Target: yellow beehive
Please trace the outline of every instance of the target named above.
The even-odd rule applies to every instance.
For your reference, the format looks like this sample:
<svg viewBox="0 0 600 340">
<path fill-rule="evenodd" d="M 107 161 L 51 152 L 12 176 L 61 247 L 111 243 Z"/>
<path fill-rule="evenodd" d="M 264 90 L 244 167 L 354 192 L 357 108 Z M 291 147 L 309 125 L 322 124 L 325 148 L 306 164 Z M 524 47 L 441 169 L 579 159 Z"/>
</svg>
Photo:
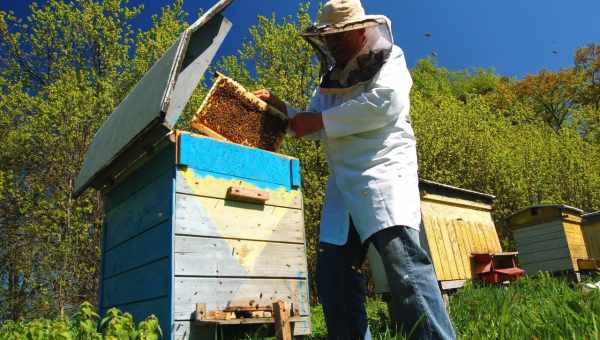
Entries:
<svg viewBox="0 0 600 340">
<path fill-rule="evenodd" d="M 582 230 L 582 210 L 565 205 L 536 205 L 518 211 L 507 219 L 508 225 L 512 230 L 519 252 L 520 266 L 527 271 L 527 274 L 532 275 L 540 271 L 556 272 L 563 271 L 579 271 L 577 260 L 587 259 L 588 255 Z"/>
<path fill-rule="evenodd" d="M 461 287 L 466 281 L 476 277 L 472 266 L 471 253 L 501 253 L 502 249 L 491 214 L 494 196 L 487 194 L 450 186 L 426 180 L 420 180 L 422 224 L 421 229 L 421 244 L 430 254 L 437 278 L 444 290 Z M 389 291 L 382 263 L 372 246 L 369 250 L 369 258 L 375 282 L 375 290 L 379 293 L 385 293 Z"/>
<path fill-rule="evenodd" d="M 443 287 L 454 281 L 459 282 L 474 278 L 475 274 L 472 269 L 471 253 L 501 253 L 502 249 L 491 214 L 494 196 L 429 181 L 423 180 L 420 183 L 421 193 L 422 227 L 422 242 L 430 253 L 437 277 Z"/>
<path fill-rule="evenodd" d="M 600 260 L 600 211 L 583 215 L 583 231 L 586 245 L 588 252 L 589 257 L 596 260 Z"/>
</svg>

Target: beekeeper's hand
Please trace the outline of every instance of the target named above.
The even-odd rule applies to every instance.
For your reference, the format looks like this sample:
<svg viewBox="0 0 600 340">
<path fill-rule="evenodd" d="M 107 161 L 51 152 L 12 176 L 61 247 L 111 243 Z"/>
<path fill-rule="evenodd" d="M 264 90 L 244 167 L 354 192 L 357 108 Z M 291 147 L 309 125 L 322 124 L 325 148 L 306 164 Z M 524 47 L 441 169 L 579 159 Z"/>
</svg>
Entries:
<svg viewBox="0 0 600 340">
<path fill-rule="evenodd" d="M 287 109 L 285 103 L 269 90 L 267 89 L 261 89 L 254 92 L 254 94 L 260 99 L 266 102 L 273 107 L 282 112 L 287 114 Z"/>
<path fill-rule="evenodd" d="M 289 125 L 290 129 L 294 132 L 295 136 L 299 138 L 319 131 L 319 130 L 323 129 L 323 124 L 322 113 L 318 112 L 300 112 L 290 119 Z"/>
</svg>

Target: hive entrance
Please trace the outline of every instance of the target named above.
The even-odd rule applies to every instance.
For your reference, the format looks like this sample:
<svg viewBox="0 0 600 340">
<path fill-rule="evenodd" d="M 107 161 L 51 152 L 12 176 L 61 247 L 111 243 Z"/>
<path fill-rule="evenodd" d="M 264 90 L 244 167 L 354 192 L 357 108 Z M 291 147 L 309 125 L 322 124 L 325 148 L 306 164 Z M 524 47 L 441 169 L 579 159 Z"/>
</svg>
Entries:
<svg viewBox="0 0 600 340">
<path fill-rule="evenodd" d="M 234 81 L 221 74 L 217 74 L 213 85 L 195 116 L 192 122 L 192 126 L 204 134 L 214 138 L 225 140 L 244 145 L 276 152 L 282 141 L 287 127 L 287 121 L 283 116 L 285 115 L 276 110 Z"/>
</svg>

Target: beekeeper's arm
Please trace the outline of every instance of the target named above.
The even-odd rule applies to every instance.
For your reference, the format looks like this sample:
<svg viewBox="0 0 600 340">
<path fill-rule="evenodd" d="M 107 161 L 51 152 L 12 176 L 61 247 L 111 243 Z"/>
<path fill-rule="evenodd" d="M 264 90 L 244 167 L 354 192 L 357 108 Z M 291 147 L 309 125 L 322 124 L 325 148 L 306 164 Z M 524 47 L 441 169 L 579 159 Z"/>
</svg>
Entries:
<svg viewBox="0 0 600 340">
<path fill-rule="evenodd" d="M 325 138 L 337 138 L 373 130 L 381 128 L 397 120 L 399 115 L 409 104 L 409 94 L 412 84 L 412 80 L 405 61 L 403 53 L 397 55 L 393 54 L 380 71 L 367 91 L 339 105 L 322 111 Z"/>
<path fill-rule="evenodd" d="M 311 115 L 315 115 L 315 119 L 316 118 L 320 120 L 322 119 L 320 114 L 317 115 L 319 105 L 318 102 L 318 96 L 315 96 L 316 90 L 311 97 L 308 107 L 306 111 L 302 111 L 294 108 L 288 104 L 286 105 L 287 114 L 291 121 L 297 114 L 304 114 L 307 112 L 311 112 Z M 324 138 L 324 132 L 322 128 L 317 131 L 303 136 L 301 137 L 311 140 L 320 140 Z"/>
</svg>

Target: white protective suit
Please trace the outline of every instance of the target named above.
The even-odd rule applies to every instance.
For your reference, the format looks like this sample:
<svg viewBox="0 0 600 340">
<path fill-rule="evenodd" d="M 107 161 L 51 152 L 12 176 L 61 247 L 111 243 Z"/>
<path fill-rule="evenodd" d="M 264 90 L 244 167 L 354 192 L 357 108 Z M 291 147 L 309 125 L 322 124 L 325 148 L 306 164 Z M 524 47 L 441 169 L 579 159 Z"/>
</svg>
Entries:
<svg viewBox="0 0 600 340">
<path fill-rule="evenodd" d="M 324 129 L 308 137 L 320 139 L 325 147 L 330 173 L 321 219 L 320 242 L 342 245 L 347 241 L 350 215 L 363 242 L 374 233 L 388 227 L 402 225 L 419 230 L 420 223 L 420 200 L 417 169 L 416 142 L 409 116 L 409 94 L 412 82 L 402 50 L 394 45 L 389 56 L 379 71 L 369 80 L 344 89 L 319 87 L 311 99 L 307 112 L 322 112 Z M 288 106 L 288 115 L 292 117 L 299 111 Z"/>
</svg>

